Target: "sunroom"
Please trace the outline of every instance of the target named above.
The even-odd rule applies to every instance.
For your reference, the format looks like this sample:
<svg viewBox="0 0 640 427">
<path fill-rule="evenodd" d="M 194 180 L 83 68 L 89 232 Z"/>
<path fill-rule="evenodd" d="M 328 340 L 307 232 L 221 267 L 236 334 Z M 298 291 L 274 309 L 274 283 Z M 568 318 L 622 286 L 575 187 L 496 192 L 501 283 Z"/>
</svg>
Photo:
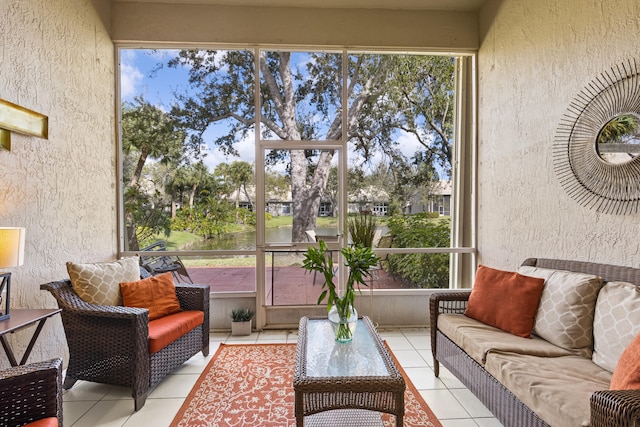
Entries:
<svg viewBox="0 0 640 427">
<path fill-rule="evenodd" d="M 438 206 L 451 225 L 447 245 L 375 248 L 380 257 L 413 253 L 446 256 L 446 288 L 471 288 L 478 264 L 514 271 L 528 257 L 568 259 L 637 267 L 640 263 L 637 211 L 607 211 L 581 202 L 566 191 L 555 169 L 554 143 L 569 107 L 583 88 L 610 68 L 637 58 L 637 38 L 640 34 L 640 7 L 635 0 L 598 1 L 454 0 L 353 1 L 163 0 L 55 0 L 44 2 L 7 2 L 0 7 L 3 19 L 0 61 L 0 98 L 48 117 L 47 139 L 10 132 L 10 150 L 2 150 L 0 226 L 26 227 L 24 265 L 6 270 L 12 273 L 11 308 L 54 308 L 55 302 L 39 285 L 68 277 L 65 262 L 107 262 L 123 256 L 143 255 L 144 245 L 130 247 L 124 193 L 127 178 L 121 126 L 129 79 L 141 71 L 128 68 L 127 56 L 133 52 L 158 52 L 176 56 L 181 51 L 243 51 L 257 57 L 285 52 L 304 56 L 304 64 L 331 54 L 340 61 L 341 89 L 349 86 L 349 59 L 359 56 L 434 57 L 451 59 L 453 74 L 451 141 L 455 149 L 446 183 L 452 187 L 450 204 Z M 167 251 L 203 278 L 202 259 L 218 261 L 225 269 L 235 267 L 222 261 L 237 258 L 248 259 L 250 272 L 241 279 L 246 287 L 211 292 L 211 329 L 215 334 L 230 329 L 229 312 L 238 306 L 255 309 L 254 331 L 295 329 L 301 316 L 326 313 L 313 299 L 273 304 L 278 263 L 305 249 L 309 241 L 291 237 L 269 240 L 266 219 L 258 215 L 250 247 L 190 250 L 171 246 Z M 429 326 L 429 296 L 438 289 L 395 286 L 384 289 L 373 284 L 358 299 L 360 313 L 370 316 L 380 327 L 425 328 Z M 317 232 L 339 236 L 337 245 L 348 246 L 348 213 L 355 191 L 348 182 L 350 148 L 347 136 L 334 139 L 300 138 L 299 151 L 336 151 L 339 197 L 318 204 Z M 254 163 L 254 194 L 241 201 L 255 212 L 264 212 L 268 206 L 295 217 L 296 203 L 286 194 L 279 199 L 264 190 L 269 161 L 290 147 L 274 137 L 252 131 L 250 155 L 240 159 Z M 69 357 L 61 320 L 54 317 L 44 328 L 30 358 Z M 9 338 L 15 349 L 27 348 L 29 335 L 20 331 Z M 369 196 L 371 211 L 386 213 L 390 205 L 384 200 Z M 139 82 L 164 71 L 159 68 L 137 76 Z M 257 62 L 253 69 L 255 82 L 264 78 Z M 313 289 L 313 275 L 306 275 L 308 289 Z M 328 230 L 319 225 L 336 216 Z M 374 215 L 383 221 L 391 215 Z M 138 93 L 153 96 L 137 87 Z"/>
</svg>

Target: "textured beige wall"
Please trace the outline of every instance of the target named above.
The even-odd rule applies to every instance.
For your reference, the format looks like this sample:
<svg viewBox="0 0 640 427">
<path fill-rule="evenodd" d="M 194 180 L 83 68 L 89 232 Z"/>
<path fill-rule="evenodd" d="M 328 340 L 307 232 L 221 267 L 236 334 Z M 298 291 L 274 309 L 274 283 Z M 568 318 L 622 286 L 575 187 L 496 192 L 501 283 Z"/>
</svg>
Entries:
<svg viewBox="0 0 640 427">
<path fill-rule="evenodd" d="M 573 97 L 587 84 L 602 72 L 629 58 L 638 58 L 638 40 L 640 36 L 640 2 L 636 0 L 506 0 L 501 2 L 492 0 L 485 6 L 480 19 L 481 45 L 479 52 L 479 100 L 478 233 L 479 261 L 487 265 L 515 269 L 523 259 L 530 256 L 574 259 L 634 266 L 640 266 L 640 214 L 622 216 L 601 214 L 581 206 L 564 192 L 553 172 L 552 147 L 557 125 Z"/>
<path fill-rule="evenodd" d="M 0 1 L 0 97 L 49 116 L 49 140 L 12 134 L 12 152 L 0 151 L 0 226 L 26 226 L 25 265 L 12 269 L 12 308 L 32 308 L 55 307 L 55 302 L 49 294 L 38 289 L 41 283 L 68 277 L 65 267 L 65 261 L 96 261 L 113 259 L 116 253 L 116 179 L 114 95 L 114 51 L 108 30 L 102 22 L 110 22 L 108 1 L 64 0 Z M 58 315 L 53 321 L 48 321 L 30 360 L 34 361 L 62 355 L 66 352 L 66 342 L 60 320 Z M 22 354 L 32 331 L 22 331 L 11 337 L 19 358 Z M 0 356 L 0 366 L 6 366 L 5 358 Z"/>
</svg>

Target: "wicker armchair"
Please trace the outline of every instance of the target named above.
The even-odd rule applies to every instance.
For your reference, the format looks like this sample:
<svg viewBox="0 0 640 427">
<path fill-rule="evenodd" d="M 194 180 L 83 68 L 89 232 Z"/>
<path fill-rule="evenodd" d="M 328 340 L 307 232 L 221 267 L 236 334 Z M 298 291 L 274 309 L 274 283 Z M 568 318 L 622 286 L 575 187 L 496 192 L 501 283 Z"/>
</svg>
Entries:
<svg viewBox="0 0 640 427">
<path fill-rule="evenodd" d="M 132 387 L 132 394 L 136 411 L 140 409 L 145 403 L 149 390 L 175 369 L 200 351 L 207 357 L 209 350 L 209 287 L 205 285 L 177 284 L 176 291 L 182 310 L 192 310 L 203 311 L 205 320 L 202 324 L 156 353 L 149 353 L 148 330 L 148 310 L 121 306 L 107 306 L 90 304 L 79 298 L 73 290 L 70 279 L 41 285 L 41 289 L 49 291 L 56 299 L 59 306 L 62 310 L 61 315 L 69 349 L 70 358 L 63 387 L 69 390 L 77 380 L 82 380 L 128 387 Z"/>
<path fill-rule="evenodd" d="M 62 426 L 62 362 L 60 358 L 52 360 L 13 367 L 0 372 L 0 426 L 13 427 L 23 426 L 29 423 L 46 418 L 57 418 L 59 426 Z"/>
</svg>

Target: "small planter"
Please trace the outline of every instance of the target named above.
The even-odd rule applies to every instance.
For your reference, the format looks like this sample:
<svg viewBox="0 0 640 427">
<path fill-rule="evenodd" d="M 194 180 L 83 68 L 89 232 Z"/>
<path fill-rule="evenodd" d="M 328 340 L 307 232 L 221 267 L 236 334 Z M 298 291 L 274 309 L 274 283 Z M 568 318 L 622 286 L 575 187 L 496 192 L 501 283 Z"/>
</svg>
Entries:
<svg viewBox="0 0 640 427">
<path fill-rule="evenodd" d="M 247 336 L 251 334 L 251 328 L 252 324 L 251 320 L 247 321 L 233 321 L 231 324 L 231 336 Z"/>
<path fill-rule="evenodd" d="M 232 320 L 231 326 L 232 336 L 246 336 L 251 334 L 251 321 L 256 312 L 248 308 L 240 308 L 238 309 L 233 309 L 230 316 Z"/>
</svg>

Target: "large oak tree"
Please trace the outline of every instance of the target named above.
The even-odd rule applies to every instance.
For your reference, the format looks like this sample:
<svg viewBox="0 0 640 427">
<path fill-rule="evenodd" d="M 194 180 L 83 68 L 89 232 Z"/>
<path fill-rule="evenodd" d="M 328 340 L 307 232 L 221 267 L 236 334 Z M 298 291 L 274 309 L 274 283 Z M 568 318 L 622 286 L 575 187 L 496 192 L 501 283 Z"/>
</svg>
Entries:
<svg viewBox="0 0 640 427">
<path fill-rule="evenodd" d="M 348 122 L 342 126 L 342 54 L 322 51 L 298 56 L 286 51 L 268 52 L 260 51 L 258 61 L 260 72 L 260 118 L 262 138 L 291 141 L 291 151 L 271 150 L 267 162 L 288 161 L 293 205 L 293 241 L 304 241 L 306 229 L 315 229 L 316 218 L 335 152 L 331 150 L 315 151 L 296 149 L 296 141 L 311 140 L 342 140 L 343 127 L 352 146 L 366 161 L 379 152 L 399 165 L 408 163 L 397 142 L 398 130 L 414 135 L 425 149 L 415 158 L 434 167 L 438 162 L 447 175 L 450 171 L 452 131 L 453 61 L 451 57 L 401 55 L 353 54 L 347 57 L 348 83 Z M 188 67 L 190 82 L 196 96 L 181 95 L 172 113 L 188 131 L 191 146 L 206 144 L 206 133 L 213 125 L 217 128 L 213 141 L 224 153 L 237 154 L 233 144 L 240 139 L 250 137 L 255 129 L 256 112 L 254 106 L 254 56 L 252 51 L 182 50 L 168 65 Z M 305 59 L 303 64 L 292 64 L 292 57 Z"/>
</svg>

